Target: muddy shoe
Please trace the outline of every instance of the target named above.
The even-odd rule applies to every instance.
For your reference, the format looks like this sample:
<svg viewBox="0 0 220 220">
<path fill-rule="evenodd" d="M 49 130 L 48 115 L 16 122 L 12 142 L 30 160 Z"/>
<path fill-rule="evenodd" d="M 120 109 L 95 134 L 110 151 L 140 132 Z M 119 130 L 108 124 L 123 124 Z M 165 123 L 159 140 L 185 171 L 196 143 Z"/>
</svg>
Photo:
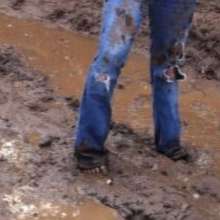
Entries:
<svg viewBox="0 0 220 220">
<path fill-rule="evenodd" d="M 175 161 L 182 160 L 186 161 L 190 161 L 191 159 L 191 157 L 189 153 L 185 148 L 181 147 L 180 148 L 176 148 L 174 151 L 173 149 L 169 151 L 163 152 L 165 151 L 159 151 L 158 149 L 158 152 L 166 156 L 172 160 Z"/>
<path fill-rule="evenodd" d="M 83 172 L 94 174 L 102 174 L 106 175 L 108 171 L 108 151 L 100 152 L 88 150 L 80 151 L 81 150 L 76 150 L 74 155 L 77 160 L 77 169 L 78 169 Z"/>
</svg>

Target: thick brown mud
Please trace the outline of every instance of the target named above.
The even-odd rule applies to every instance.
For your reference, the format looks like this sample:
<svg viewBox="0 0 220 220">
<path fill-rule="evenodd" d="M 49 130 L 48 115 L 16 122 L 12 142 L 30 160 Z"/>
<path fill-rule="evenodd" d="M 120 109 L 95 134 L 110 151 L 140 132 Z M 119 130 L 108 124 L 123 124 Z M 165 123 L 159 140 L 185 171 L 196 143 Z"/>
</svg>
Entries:
<svg viewBox="0 0 220 220">
<path fill-rule="evenodd" d="M 75 162 L 72 156 L 73 131 L 75 126 L 78 113 L 79 99 L 86 71 L 94 55 L 96 48 L 95 40 L 63 29 L 28 20 L 20 20 L 1 14 L 0 19 L 0 106 L 0 216 L 0 220 L 25 219 L 37 219 L 41 220 L 62 219 L 73 219 L 82 220 L 93 219 L 160 220 L 218 220 L 220 216 L 220 160 L 218 155 L 220 139 L 220 125 L 219 82 L 197 78 L 194 67 L 187 66 L 185 70 L 193 74 L 181 85 L 182 89 L 181 103 L 182 121 L 184 129 L 183 140 L 192 155 L 192 161 L 175 163 L 160 155 L 155 152 L 152 138 L 151 97 L 148 73 L 148 58 L 137 54 L 131 55 L 128 65 L 124 70 L 119 81 L 114 100 L 114 122 L 106 145 L 110 152 L 110 162 L 111 166 L 110 177 L 97 177 L 80 174 L 75 170 Z M 20 10 L 24 10 L 24 16 L 33 17 L 22 6 L 24 1 L 14 1 L 14 15 L 18 16 Z M 7 7 L 2 7 L 10 1 L 2 1 L 0 9 L 6 11 Z M 113 178 L 113 183 L 109 185 L 108 178 Z M 101 203 L 114 209 L 115 211 L 100 204 Z"/>
</svg>

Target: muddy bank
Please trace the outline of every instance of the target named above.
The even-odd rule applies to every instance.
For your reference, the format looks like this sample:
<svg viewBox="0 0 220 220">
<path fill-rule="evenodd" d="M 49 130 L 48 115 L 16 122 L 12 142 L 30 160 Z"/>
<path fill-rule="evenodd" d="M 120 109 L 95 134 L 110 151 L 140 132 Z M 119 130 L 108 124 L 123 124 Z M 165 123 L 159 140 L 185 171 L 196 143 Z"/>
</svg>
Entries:
<svg viewBox="0 0 220 220">
<path fill-rule="evenodd" d="M 43 76 L 26 65 L 22 54 L 11 47 L 5 45 L 0 51 L 0 71 L 1 77 L 0 86 L 1 90 L 0 107 L 0 132 L 1 136 L 0 145 L 0 163 L 1 167 L 0 178 L 0 219 L 4 220 L 19 219 L 45 219 L 41 212 L 59 213 L 65 213 L 65 207 L 75 206 L 85 199 L 96 199 L 118 211 L 123 219 L 135 219 L 170 220 L 174 219 L 199 220 L 215 220 L 219 219 L 219 190 L 220 180 L 215 176 L 213 158 L 211 152 L 191 148 L 193 161 L 175 163 L 155 153 L 151 136 L 146 134 L 142 135 L 123 124 L 113 123 L 111 132 L 107 144 L 110 151 L 111 175 L 113 179 L 113 185 L 106 184 L 107 179 L 81 175 L 74 169 L 74 160 L 72 160 L 72 130 L 75 126 L 75 118 L 77 114 L 79 104 L 77 99 L 55 95 L 52 89 L 48 85 L 47 78 Z"/>
<path fill-rule="evenodd" d="M 0 4 L 0 11 L 21 18 L 32 18 L 62 26 L 70 30 L 80 32 L 88 35 L 97 36 L 100 30 L 101 16 L 101 9 L 103 5 L 103 0 L 94 0 L 96 1 L 86 0 L 77 1 L 63 0 L 59 1 L 55 0 L 39 1 L 41 0 L 32 0 L 28 1 L 24 0 L 15 0 L 11 1 L 7 0 L 2 0 Z M 200 0 L 195 14 L 193 26 L 190 36 L 189 45 L 187 53 L 187 62 L 193 67 L 193 71 L 189 71 L 189 73 L 200 78 L 203 78 L 219 80 L 220 78 L 220 64 L 219 66 L 220 52 L 219 42 L 220 36 L 220 29 L 219 25 L 220 19 L 220 2 L 217 0 L 205 1 L 207 0 Z M 149 47 L 149 31 L 147 18 L 144 20 L 140 33 L 137 38 L 135 48 L 139 48 L 139 52 L 148 53 Z M 147 4 L 145 10 L 147 15 Z"/>
</svg>

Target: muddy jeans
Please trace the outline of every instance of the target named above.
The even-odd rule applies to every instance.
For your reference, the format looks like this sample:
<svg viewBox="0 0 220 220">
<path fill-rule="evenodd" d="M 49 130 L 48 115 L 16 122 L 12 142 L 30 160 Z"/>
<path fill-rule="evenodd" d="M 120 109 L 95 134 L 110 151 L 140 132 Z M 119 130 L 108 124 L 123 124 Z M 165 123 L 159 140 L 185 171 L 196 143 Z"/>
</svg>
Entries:
<svg viewBox="0 0 220 220">
<path fill-rule="evenodd" d="M 180 118 L 178 108 L 178 80 L 169 81 L 165 76 L 169 73 L 179 69 L 179 64 L 183 61 L 184 55 L 183 51 L 192 19 L 194 10 L 196 4 L 196 0 L 106 0 L 103 12 L 103 20 L 101 36 L 97 55 L 91 65 L 88 73 L 84 91 L 81 102 L 80 113 L 76 135 L 75 147 L 79 149 L 83 146 L 92 150 L 99 151 L 103 151 L 105 142 L 110 128 L 111 116 L 111 98 L 121 69 L 124 65 L 136 34 L 144 17 L 143 10 L 146 1 L 149 6 L 149 14 L 151 33 L 151 76 L 153 96 L 153 104 L 155 131 L 155 143 L 159 151 L 166 152 L 180 147 L 180 137 L 181 131 Z"/>
</svg>

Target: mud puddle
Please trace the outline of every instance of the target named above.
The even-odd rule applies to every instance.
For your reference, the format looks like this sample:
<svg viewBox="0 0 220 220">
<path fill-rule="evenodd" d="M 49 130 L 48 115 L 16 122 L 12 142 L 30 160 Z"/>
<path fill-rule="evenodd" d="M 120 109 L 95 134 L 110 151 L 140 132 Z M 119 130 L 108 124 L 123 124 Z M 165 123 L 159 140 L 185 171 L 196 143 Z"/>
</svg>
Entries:
<svg viewBox="0 0 220 220">
<path fill-rule="evenodd" d="M 59 206 L 58 204 L 54 205 L 49 203 L 43 205 L 39 208 L 37 209 L 38 211 L 33 214 L 32 218 L 36 220 L 89 220 L 120 220 L 119 216 L 116 211 L 93 201 L 88 201 L 86 202 L 81 202 L 81 204 L 77 205 L 63 205 Z M 29 218 L 19 218 L 24 220 L 28 220 L 30 219 L 30 215 Z"/>
<path fill-rule="evenodd" d="M 41 197 L 36 200 L 31 198 L 28 192 L 35 194 L 35 189 L 29 186 L 24 186 L 15 188 L 11 194 L 4 194 L 2 200 L 8 204 L 7 210 L 11 212 L 16 218 L 16 220 L 28 220 L 32 219 L 37 220 L 94 220 L 122 220 L 118 213 L 114 210 L 102 204 L 96 200 L 89 200 L 82 199 L 81 201 L 69 202 L 69 203 L 62 201 L 62 203 L 50 200 L 46 200 Z"/>
</svg>

